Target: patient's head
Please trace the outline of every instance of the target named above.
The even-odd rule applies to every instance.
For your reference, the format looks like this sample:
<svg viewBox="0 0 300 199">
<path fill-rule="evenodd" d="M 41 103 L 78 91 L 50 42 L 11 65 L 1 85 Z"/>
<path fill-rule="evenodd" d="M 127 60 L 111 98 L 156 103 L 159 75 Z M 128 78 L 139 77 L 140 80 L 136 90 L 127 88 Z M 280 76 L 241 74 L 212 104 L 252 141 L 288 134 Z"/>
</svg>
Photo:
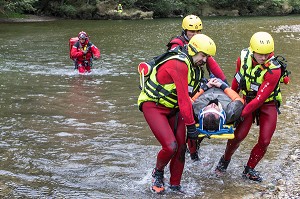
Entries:
<svg viewBox="0 0 300 199">
<path fill-rule="evenodd" d="M 216 131 L 220 130 L 220 129 L 224 123 L 225 119 L 225 115 L 222 113 L 224 112 L 219 105 L 217 101 L 215 103 L 214 101 L 210 103 L 200 111 L 199 118 L 200 124 L 202 121 L 202 124 L 203 130 L 212 131 Z"/>
</svg>

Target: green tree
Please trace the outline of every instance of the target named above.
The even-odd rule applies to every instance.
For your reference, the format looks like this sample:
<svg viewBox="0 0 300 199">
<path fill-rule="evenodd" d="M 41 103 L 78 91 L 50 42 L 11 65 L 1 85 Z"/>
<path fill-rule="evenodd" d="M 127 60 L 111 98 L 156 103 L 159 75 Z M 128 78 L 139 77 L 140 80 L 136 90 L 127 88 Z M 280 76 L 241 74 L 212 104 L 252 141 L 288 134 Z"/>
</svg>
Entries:
<svg viewBox="0 0 300 199">
<path fill-rule="evenodd" d="M 153 11 L 153 17 L 159 18 L 176 16 L 181 15 L 193 14 L 201 16 L 202 14 L 202 10 L 209 6 L 218 9 L 234 10 L 238 9 L 240 15 L 264 15 L 277 14 L 300 13 L 300 0 L 121 0 L 123 1 L 115 0 L 0 0 L 0 13 L 7 15 L 7 13 L 34 14 L 43 14 L 68 18 L 93 19 L 101 17 L 99 16 L 106 17 L 104 13 L 121 2 L 125 9 L 131 10 Z M 102 9 L 100 14 L 100 5 Z"/>
<path fill-rule="evenodd" d="M 23 14 L 24 13 L 32 13 L 36 10 L 32 5 L 39 0 L 11 0 L 9 1 L 2 1 L 3 10 L 4 12 L 19 13 Z"/>
<path fill-rule="evenodd" d="M 300 1 L 298 0 L 289 0 L 289 4 L 293 7 L 292 13 L 296 13 L 294 14 L 299 13 L 300 13 Z"/>
</svg>

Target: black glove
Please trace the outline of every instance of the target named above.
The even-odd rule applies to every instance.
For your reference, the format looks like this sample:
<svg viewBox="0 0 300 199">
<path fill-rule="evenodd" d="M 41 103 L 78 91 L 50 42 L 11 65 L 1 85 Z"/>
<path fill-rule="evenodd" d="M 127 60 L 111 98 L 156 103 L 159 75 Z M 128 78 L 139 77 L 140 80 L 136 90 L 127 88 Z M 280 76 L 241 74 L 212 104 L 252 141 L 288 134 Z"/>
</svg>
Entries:
<svg viewBox="0 0 300 199">
<path fill-rule="evenodd" d="M 230 87 L 225 83 L 223 81 L 220 87 L 221 90 L 222 88 L 223 92 L 226 88 Z"/>
<path fill-rule="evenodd" d="M 196 130 L 196 128 L 195 124 L 191 125 L 187 125 L 187 138 L 190 139 L 194 140 L 198 139 L 199 132 Z"/>
<path fill-rule="evenodd" d="M 204 92 L 208 90 L 210 88 L 206 85 L 208 84 L 203 84 L 199 87 L 204 90 Z"/>
</svg>

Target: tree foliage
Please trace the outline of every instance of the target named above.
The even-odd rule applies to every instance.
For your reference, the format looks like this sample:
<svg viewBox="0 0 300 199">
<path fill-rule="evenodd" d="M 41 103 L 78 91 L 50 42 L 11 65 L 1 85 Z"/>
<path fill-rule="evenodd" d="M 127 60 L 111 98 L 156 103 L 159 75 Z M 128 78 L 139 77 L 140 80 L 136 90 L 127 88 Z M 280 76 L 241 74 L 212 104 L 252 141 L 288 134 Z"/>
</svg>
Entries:
<svg viewBox="0 0 300 199">
<path fill-rule="evenodd" d="M 1 0 L 0 7 L 1 5 L 1 9 L 4 13 L 5 11 L 9 12 L 22 13 L 32 13 L 37 10 L 32 6 L 39 0 L 11 0 L 7 1 Z"/>
<path fill-rule="evenodd" d="M 121 0 L 123 1 L 115 0 L 0 0 L 0 12 L 3 13 L 9 12 L 22 13 L 40 14 L 70 18 L 93 19 L 103 15 L 103 8 L 113 9 L 118 3 L 122 3 L 123 9 L 127 10 L 131 9 L 134 10 L 149 11 L 153 12 L 153 16 L 158 18 L 190 14 L 202 15 L 202 10 L 208 7 L 215 9 L 238 10 L 240 15 L 262 15 L 294 13 L 300 13 L 300 0 L 217 0 L 219 1 L 213 0 Z M 288 7 L 292 9 L 286 11 L 282 11 L 284 7 Z"/>
</svg>

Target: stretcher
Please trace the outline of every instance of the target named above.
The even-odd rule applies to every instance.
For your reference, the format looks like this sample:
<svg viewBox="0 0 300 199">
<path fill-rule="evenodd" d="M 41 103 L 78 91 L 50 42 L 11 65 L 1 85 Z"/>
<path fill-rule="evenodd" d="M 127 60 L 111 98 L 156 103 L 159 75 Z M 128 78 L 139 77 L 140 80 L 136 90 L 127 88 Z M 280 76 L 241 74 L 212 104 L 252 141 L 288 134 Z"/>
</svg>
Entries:
<svg viewBox="0 0 300 199">
<path fill-rule="evenodd" d="M 223 129 L 222 129 L 218 131 L 207 131 L 199 128 L 199 124 L 196 124 L 196 128 L 199 133 L 198 137 L 201 138 L 206 137 L 204 138 L 208 138 L 227 139 L 233 139 L 234 137 L 234 131 L 233 124 L 227 125 L 223 125 Z"/>
</svg>

